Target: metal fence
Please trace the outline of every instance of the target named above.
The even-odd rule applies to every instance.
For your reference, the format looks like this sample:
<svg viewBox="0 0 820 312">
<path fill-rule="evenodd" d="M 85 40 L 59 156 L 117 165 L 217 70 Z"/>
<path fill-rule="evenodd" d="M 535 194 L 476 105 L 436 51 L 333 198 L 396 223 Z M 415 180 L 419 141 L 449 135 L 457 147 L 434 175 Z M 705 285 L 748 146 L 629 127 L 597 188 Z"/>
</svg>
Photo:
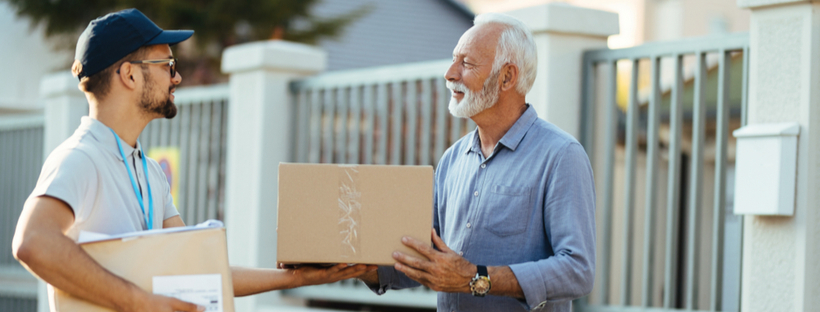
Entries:
<svg viewBox="0 0 820 312">
<path fill-rule="evenodd" d="M 749 50 L 748 34 L 735 34 L 665 43 L 655 43 L 628 49 L 587 51 L 584 55 L 583 123 L 582 140 L 595 168 L 598 191 L 598 269 L 595 289 L 582 310 L 588 311 L 671 310 L 679 309 L 721 311 L 739 311 L 741 223 L 731 213 L 732 189 L 726 187 L 733 179 L 733 140 L 729 130 L 745 123 L 746 92 Z"/>
<path fill-rule="evenodd" d="M 42 116 L 16 116 L 0 118 L 0 311 L 36 311 L 37 300 L 36 279 L 25 270 L 14 258 L 11 251 L 11 244 L 15 228 L 26 198 L 34 187 L 39 174 L 43 158 L 43 127 L 44 121 Z"/>
<path fill-rule="evenodd" d="M 175 102 L 178 107 L 178 115 L 172 119 L 158 119 L 153 121 L 145 128 L 140 137 L 140 142 L 148 155 L 158 161 L 166 172 L 171 174 L 169 179 L 177 208 L 185 224 L 192 225 L 210 219 L 222 220 L 224 215 L 225 151 L 227 132 L 227 120 L 229 91 L 227 85 L 216 85 L 212 86 L 180 88 L 175 94 Z"/>
<path fill-rule="evenodd" d="M 435 165 L 448 147 L 476 126 L 471 120 L 452 117 L 447 110 L 451 92 L 446 88 L 443 76 L 451 61 L 445 60 L 430 62 L 330 73 L 296 82 L 292 86 L 296 99 L 295 134 L 293 159 L 299 162 L 322 163 L 417 165 Z M 409 289 L 389 292 L 383 296 L 375 296 L 360 282 L 350 280 L 328 285 L 307 287 L 285 291 L 287 295 L 311 299 L 353 302 L 399 306 L 434 308 L 436 304 L 436 293 L 426 288 Z"/>
</svg>

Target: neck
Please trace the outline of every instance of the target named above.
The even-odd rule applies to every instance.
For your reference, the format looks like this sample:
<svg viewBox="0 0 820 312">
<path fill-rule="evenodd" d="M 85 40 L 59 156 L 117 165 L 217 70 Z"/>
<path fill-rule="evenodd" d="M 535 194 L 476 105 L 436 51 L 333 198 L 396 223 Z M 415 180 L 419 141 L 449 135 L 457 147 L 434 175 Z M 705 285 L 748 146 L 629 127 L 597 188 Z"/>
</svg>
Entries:
<svg viewBox="0 0 820 312">
<path fill-rule="evenodd" d="M 481 150 L 485 157 L 489 157 L 497 144 L 520 117 L 525 112 L 527 108 L 524 96 L 516 96 L 512 97 L 499 97 L 499 101 L 492 107 L 470 118 L 477 124 Z"/>
<path fill-rule="evenodd" d="M 97 120 L 110 128 L 125 142 L 136 149 L 137 140 L 143 130 L 153 118 L 148 117 L 144 112 L 138 110 L 137 105 L 127 105 L 128 99 L 119 99 L 113 96 L 109 96 L 101 100 L 96 99 L 91 96 L 87 95 L 89 103 L 89 117 Z"/>
</svg>

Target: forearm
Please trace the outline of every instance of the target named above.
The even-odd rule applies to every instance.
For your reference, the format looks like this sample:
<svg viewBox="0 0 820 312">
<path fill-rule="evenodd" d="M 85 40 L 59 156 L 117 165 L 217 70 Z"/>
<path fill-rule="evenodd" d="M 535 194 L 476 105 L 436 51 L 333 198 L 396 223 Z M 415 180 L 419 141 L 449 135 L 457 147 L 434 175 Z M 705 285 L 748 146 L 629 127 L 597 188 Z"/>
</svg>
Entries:
<svg viewBox="0 0 820 312">
<path fill-rule="evenodd" d="M 499 296 L 505 296 L 524 299 L 525 295 L 513 271 L 507 266 L 494 266 L 492 267 L 488 267 L 488 272 L 491 283 L 491 288 L 489 294 Z"/>
<path fill-rule="evenodd" d="M 26 238 L 15 239 L 15 253 L 22 265 L 34 274 L 55 287 L 72 295 L 99 305 L 121 311 L 127 311 L 140 296 L 146 293 L 137 286 L 111 273 L 102 267 L 73 241 L 64 235 L 42 235 L 35 233 L 29 233 Z"/>
<path fill-rule="evenodd" d="M 361 281 L 365 283 L 369 288 L 379 287 L 379 279 L 378 270 L 374 270 L 376 271 L 369 272 L 362 275 L 358 277 Z"/>
<path fill-rule="evenodd" d="M 238 297 L 251 295 L 273 290 L 277 290 L 288 289 L 302 286 L 294 271 L 275 269 L 264 269 L 240 267 L 231 267 L 232 278 L 233 282 L 234 295 Z"/>
</svg>

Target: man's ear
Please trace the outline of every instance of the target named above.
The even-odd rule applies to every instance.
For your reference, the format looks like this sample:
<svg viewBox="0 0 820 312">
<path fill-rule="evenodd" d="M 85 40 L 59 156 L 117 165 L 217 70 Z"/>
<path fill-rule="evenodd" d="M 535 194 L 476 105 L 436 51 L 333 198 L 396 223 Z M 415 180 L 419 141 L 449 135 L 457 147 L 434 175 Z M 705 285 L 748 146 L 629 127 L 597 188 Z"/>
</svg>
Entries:
<svg viewBox="0 0 820 312">
<path fill-rule="evenodd" d="M 515 87 L 518 81 L 519 69 L 516 65 L 507 63 L 503 66 L 501 70 L 500 78 L 501 82 L 501 91 L 507 91 Z"/>
<path fill-rule="evenodd" d="M 133 76 L 137 73 L 135 73 L 136 67 L 132 64 L 128 62 L 124 62 L 124 63 L 120 65 L 119 69 L 116 71 L 118 80 L 128 89 L 136 89 L 137 85 L 136 83 L 137 79 Z"/>
</svg>

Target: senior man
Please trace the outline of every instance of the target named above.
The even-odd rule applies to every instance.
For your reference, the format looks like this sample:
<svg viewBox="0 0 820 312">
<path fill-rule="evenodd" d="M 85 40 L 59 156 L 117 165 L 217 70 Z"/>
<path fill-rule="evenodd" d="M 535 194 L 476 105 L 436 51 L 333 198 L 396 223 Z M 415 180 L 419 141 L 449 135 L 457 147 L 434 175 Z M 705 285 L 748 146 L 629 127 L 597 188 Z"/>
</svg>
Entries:
<svg viewBox="0 0 820 312">
<path fill-rule="evenodd" d="M 164 31 L 134 8 L 103 16 L 91 22 L 78 40 L 73 73 L 80 79 L 79 87 L 85 94 L 89 104 L 89 116 L 84 117 L 75 133 L 52 152 L 46 160 L 36 186 L 24 206 L 13 241 L 13 255 L 30 271 L 51 285 L 85 300 L 119 311 L 204 311 L 204 307 L 172 298 L 149 293 L 103 268 L 75 243 L 80 230 L 113 234 L 184 225 L 173 203 L 168 183 L 159 164 L 143 154 L 137 137 L 152 119 L 174 117 L 177 111 L 172 93 L 181 81 L 170 46 L 192 37 L 193 31 Z M 359 265 L 350 267 L 342 264 L 324 269 L 306 267 L 290 270 L 231 267 L 235 296 L 243 296 L 267 291 L 335 281 L 360 275 L 367 269 L 375 270 L 374 266 Z"/>
<path fill-rule="evenodd" d="M 449 108 L 453 116 L 473 119 L 478 128 L 459 140 L 445 152 L 438 166 L 435 177 L 433 248 L 426 243 L 405 236 L 402 242 L 429 258 L 425 259 L 398 252 L 392 255 L 397 261 L 394 267 L 383 267 L 359 277 L 380 295 L 388 290 L 424 285 L 438 292 L 438 311 L 523 311 L 528 310 L 571 311 L 571 300 L 587 295 L 591 291 L 594 277 L 595 243 L 594 207 L 595 203 L 593 176 L 587 155 L 577 140 L 554 125 L 537 117 L 534 109 L 525 102 L 525 95 L 532 87 L 536 72 L 536 48 L 530 32 L 523 23 L 509 16 L 491 13 L 477 16 L 473 27 L 462 36 L 454 50 L 452 64 L 445 75 L 452 96 Z"/>
</svg>

